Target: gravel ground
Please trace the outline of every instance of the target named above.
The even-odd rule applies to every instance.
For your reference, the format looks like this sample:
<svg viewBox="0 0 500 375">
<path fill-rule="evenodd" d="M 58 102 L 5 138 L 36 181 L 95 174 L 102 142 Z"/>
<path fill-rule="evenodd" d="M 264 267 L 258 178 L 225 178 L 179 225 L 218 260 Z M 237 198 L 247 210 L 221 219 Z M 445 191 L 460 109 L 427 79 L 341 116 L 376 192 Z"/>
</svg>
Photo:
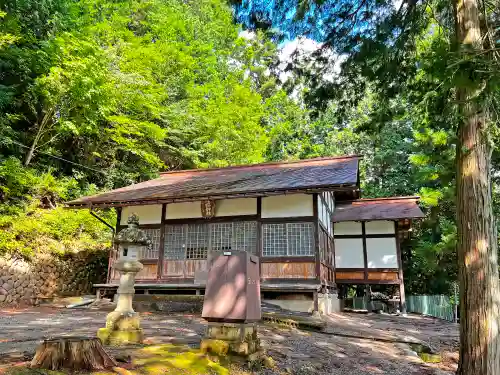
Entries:
<svg viewBox="0 0 500 375">
<path fill-rule="evenodd" d="M 456 325 L 432 319 L 415 316 L 397 317 L 372 314 L 366 315 L 341 313 L 329 316 L 327 333 L 309 332 L 292 329 L 286 329 L 265 325 L 260 328 L 260 336 L 263 347 L 267 349 L 267 353 L 276 361 L 277 367 L 272 370 L 266 369 L 258 372 L 266 375 L 290 373 L 300 375 L 383 374 L 400 375 L 420 374 L 424 375 L 452 373 L 456 367 L 456 349 L 458 334 Z M 13 362 L 22 362 L 31 358 L 38 344 L 42 339 L 53 336 L 87 335 L 95 335 L 97 329 L 103 326 L 107 312 L 98 310 L 78 309 L 59 309 L 44 307 L 0 310 L 0 369 L 9 367 Z M 205 329 L 205 323 L 199 316 L 183 314 L 171 315 L 155 313 L 141 313 L 142 323 L 147 343 L 177 343 L 197 345 Z M 421 340 L 430 343 L 445 355 L 445 363 L 437 365 L 425 364 L 409 350 L 408 346 L 396 341 Z"/>
</svg>

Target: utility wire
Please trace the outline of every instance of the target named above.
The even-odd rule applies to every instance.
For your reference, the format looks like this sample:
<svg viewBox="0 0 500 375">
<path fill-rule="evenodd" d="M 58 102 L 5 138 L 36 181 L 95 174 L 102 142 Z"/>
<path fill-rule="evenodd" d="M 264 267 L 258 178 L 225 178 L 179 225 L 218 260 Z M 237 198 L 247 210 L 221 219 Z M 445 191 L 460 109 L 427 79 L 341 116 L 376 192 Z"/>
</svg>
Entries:
<svg viewBox="0 0 500 375">
<path fill-rule="evenodd" d="M 101 173 L 106 173 L 104 171 L 95 169 L 75 162 L 56 156 L 46 152 L 40 151 L 36 152 L 56 159 L 72 164 L 86 169 Z M 18 142 L 13 140 L 8 140 L 12 143 L 25 148 L 29 150 L 30 147 Z"/>
</svg>

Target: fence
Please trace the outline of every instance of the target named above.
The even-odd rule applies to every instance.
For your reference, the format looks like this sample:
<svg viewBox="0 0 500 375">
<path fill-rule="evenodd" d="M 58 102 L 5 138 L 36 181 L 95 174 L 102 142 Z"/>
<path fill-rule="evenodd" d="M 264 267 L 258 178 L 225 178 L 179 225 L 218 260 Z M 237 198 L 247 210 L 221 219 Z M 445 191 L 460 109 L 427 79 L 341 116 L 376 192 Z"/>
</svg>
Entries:
<svg viewBox="0 0 500 375">
<path fill-rule="evenodd" d="M 455 307 L 449 296 L 441 295 L 417 295 L 413 296 L 407 296 L 406 300 L 407 308 L 407 312 L 420 314 L 434 317 L 452 322 L 454 321 Z M 366 300 L 362 297 L 356 297 L 352 298 L 345 299 L 345 307 L 357 310 L 367 310 Z M 375 307 L 380 309 L 385 312 L 388 312 L 386 304 L 378 304 Z"/>
<path fill-rule="evenodd" d="M 430 316 L 454 322 L 455 306 L 450 301 L 450 297 L 443 295 L 418 295 L 416 296 L 408 296 L 406 300 L 407 302 L 407 311 Z"/>
</svg>

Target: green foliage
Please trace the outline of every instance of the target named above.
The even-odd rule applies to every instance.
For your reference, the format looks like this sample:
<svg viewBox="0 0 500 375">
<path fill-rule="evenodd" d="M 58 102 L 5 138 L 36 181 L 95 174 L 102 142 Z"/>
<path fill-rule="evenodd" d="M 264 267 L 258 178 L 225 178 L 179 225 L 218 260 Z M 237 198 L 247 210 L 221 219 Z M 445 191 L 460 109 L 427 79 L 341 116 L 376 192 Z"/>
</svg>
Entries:
<svg viewBox="0 0 500 375">
<path fill-rule="evenodd" d="M 40 252 L 63 254 L 70 252 L 89 251 L 100 249 L 110 245 L 111 233 L 109 229 L 98 222 L 86 211 L 79 211 L 67 210 L 61 206 L 54 209 L 49 210 L 38 207 L 38 202 L 35 202 L 18 215 L 2 215 L 0 222 L 0 253 L 17 253 L 28 257 Z M 113 215 L 106 215 L 112 223 Z"/>
<path fill-rule="evenodd" d="M 72 0 L 4 1 L 0 7 L 0 69 L 2 76 L 0 89 L 0 252 L 16 252 L 28 255 L 41 251 L 63 252 L 103 246 L 109 242 L 109 230 L 85 212 L 66 211 L 61 206 L 62 202 L 103 189 L 115 188 L 155 177 L 162 170 L 260 162 L 269 156 L 285 128 L 290 131 L 299 126 L 307 127 L 307 112 L 280 90 L 273 65 L 277 60 L 277 46 L 260 32 L 253 38 L 240 38 L 231 10 L 224 0 L 183 1 L 179 0 L 146 1 Z M 113 213 L 102 213 L 113 223 Z"/>
<path fill-rule="evenodd" d="M 17 253 L 26 256 L 31 256 L 39 252 L 49 252 L 61 254 L 86 250 L 101 249 L 105 246 L 109 246 L 111 237 L 110 230 L 97 221 L 86 211 L 75 211 L 65 209 L 60 203 L 64 200 L 70 199 L 83 194 L 89 194 L 95 191 L 95 187 L 89 186 L 85 192 L 79 189 L 78 182 L 74 179 L 65 177 L 57 178 L 50 172 L 42 173 L 23 167 L 17 159 L 10 158 L 0 163 L 0 253 Z M 114 213 L 102 213 L 111 223 L 114 219 Z"/>
</svg>

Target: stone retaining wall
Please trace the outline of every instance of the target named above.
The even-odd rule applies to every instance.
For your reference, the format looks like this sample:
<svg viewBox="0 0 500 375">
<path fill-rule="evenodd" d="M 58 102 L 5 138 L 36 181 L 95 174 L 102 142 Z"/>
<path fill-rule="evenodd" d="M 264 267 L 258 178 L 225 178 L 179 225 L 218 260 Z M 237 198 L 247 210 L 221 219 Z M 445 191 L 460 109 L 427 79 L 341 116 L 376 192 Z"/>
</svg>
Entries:
<svg viewBox="0 0 500 375">
<path fill-rule="evenodd" d="M 22 303 L 33 304 L 41 297 L 68 296 L 80 295 L 92 292 L 92 284 L 105 282 L 107 272 L 108 252 L 104 250 L 89 252 L 81 252 L 60 257 L 55 255 L 40 255 L 29 260 L 13 256 L 0 256 L 0 305 L 14 305 Z"/>
</svg>

